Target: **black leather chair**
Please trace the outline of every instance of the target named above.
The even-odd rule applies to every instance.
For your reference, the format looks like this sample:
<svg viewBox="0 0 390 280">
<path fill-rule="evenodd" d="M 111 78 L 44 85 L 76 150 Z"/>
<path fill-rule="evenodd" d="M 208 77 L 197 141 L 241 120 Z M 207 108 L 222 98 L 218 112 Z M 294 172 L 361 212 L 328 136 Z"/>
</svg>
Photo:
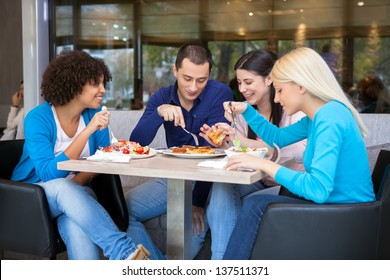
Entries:
<svg viewBox="0 0 390 280">
<path fill-rule="evenodd" d="M 324 259 L 390 259 L 390 151 L 381 150 L 372 174 L 374 189 L 377 194 L 377 200 L 370 203 L 346 204 L 329 204 L 317 205 L 275 203 L 268 206 L 263 218 L 252 254 L 250 259 L 298 259 L 302 260 L 309 259 L 319 260 Z"/>
<path fill-rule="evenodd" d="M 9 141 L 0 141 L 0 229 L 0 249 L 38 256 L 46 258 L 55 259 L 57 254 L 64 252 L 66 248 L 58 233 L 55 220 L 51 219 L 45 194 L 42 188 L 37 185 L 11 181 L 10 179 L 14 168 L 19 161 L 23 148 L 24 140 L 13 140 Z M 101 174 L 94 179 L 91 183 L 100 203 L 103 205 L 121 230 L 126 230 L 128 225 L 128 215 L 120 179 L 118 175 Z"/>
</svg>

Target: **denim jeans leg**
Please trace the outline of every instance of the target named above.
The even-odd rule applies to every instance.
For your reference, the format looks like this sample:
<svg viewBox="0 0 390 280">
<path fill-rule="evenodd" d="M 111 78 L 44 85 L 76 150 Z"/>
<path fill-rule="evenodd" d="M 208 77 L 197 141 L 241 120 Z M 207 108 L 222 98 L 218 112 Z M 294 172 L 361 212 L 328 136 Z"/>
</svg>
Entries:
<svg viewBox="0 0 390 280">
<path fill-rule="evenodd" d="M 260 193 L 257 195 L 253 195 L 244 200 L 243 206 L 240 213 L 236 224 L 232 233 L 223 259 L 232 260 L 244 260 L 250 258 L 258 233 L 263 215 L 268 205 L 275 202 L 284 202 L 307 203 L 302 200 L 292 198 L 283 196 L 262 194 Z"/>
<path fill-rule="evenodd" d="M 91 240 L 89 236 L 82 231 L 82 229 L 73 222 L 65 215 L 61 214 L 57 219 L 57 226 L 60 234 L 66 246 L 67 250 L 67 256 L 69 260 L 96 260 L 100 259 L 99 247 Z M 92 189 L 84 185 L 84 189 L 92 196 L 96 199 L 96 196 Z"/>
<path fill-rule="evenodd" d="M 191 240 L 191 258 L 194 259 L 200 251 L 202 248 L 204 244 L 206 235 L 209 229 L 209 227 L 206 215 L 204 215 L 204 218 L 205 230 L 200 232 L 199 236 L 196 232 L 195 226 L 193 223 L 193 234 Z"/>
<path fill-rule="evenodd" d="M 38 183 L 44 188 L 47 198 L 49 206 L 53 219 L 63 214 L 79 227 L 97 245 L 102 248 L 104 255 L 112 259 L 121 259 L 135 250 L 135 246 L 131 239 L 127 237 L 126 233 L 120 231 L 104 208 L 92 197 L 84 187 L 77 184 L 72 180 L 64 178 L 60 178 L 45 182 Z"/>
<path fill-rule="evenodd" d="M 129 226 L 126 233 L 131 237 L 134 243 L 138 244 L 142 244 L 151 252 L 151 259 L 166 259 L 158 247 L 154 243 L 144 226 L 143 222 L 167 213 L 167 179 L 152 179 L 132 189 L 125 194 L 125 198 L 129 214 Z"/>
<path fill-rule="evenodd" d="M 99 247 L 90 239 L 88 235 L 83 232 L 80 227 L 70 220 L 66 215 L 62 214 L 57 219 L 57 223 L 59 232 L 66 246 L 67 250 L 67 255 L 69 260 L 99 260 L 100 258 Z"/>
<path fill-rule="evenodd" d="M 251 185 L 241 185 L 221 183 L 214 183 L 211 192 L 210 202 L 207 208 L 206 213 L 211 232 L 212 241 L 211 245 L 212 249 L 212 259 L 217 260 L 221 260 L 225 252 L 232 231 L 235 225 L 242 205 L 241 198 L 246 195 L 262 189 L 263 187 L 259 182 Z"/>
</svg>

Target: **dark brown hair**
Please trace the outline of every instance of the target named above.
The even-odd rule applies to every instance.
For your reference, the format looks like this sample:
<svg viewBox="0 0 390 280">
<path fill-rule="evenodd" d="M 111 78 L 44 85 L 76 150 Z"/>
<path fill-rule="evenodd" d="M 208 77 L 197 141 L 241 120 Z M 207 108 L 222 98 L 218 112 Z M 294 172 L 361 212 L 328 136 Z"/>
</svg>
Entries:
<svg viewBox="0 0 390 280">
<path fill-rule="evenodd" d="M 260 76 L 267 77 L 270 73 L 278 57 L 274 53 L 264 50 L 254 50 L 245 54 L 239 58 L 234 67 L 234 70 L 240 69 L 249 71 L 255 73 Z M 271 111 L 270 120 L 268 120 L 278 127 L 282 117 L 283 112 L 282 108 L 280 104 L 274 102 L 275 94 L 275 90 L 272 83 L 271 85 L 270 101 L 271 107 Z"/>
<path fill-rule="evenodd" d="M 98 84 L 102 76 L 104 85 L 112 79 L 111 74 L 108 68 L 102 60 L 91 56 L 87 53 L 82 51 L 70 51 L 61 54 L 50 62 L 43 75 L 42 83 L 41 85 L 42 97 L 52 105 L 64 105 L 68 103 L 77 95 L 82 93 L 83 87 L 87 84 Z"/>
<path fill-rule="evenodd" d="M 205 46 L 201 44 L 197 43 L 187 43 L 189 44 L 182 45 L 179 50 L 176 59 L 175 65 L 177 70 L 181 68 L 182 64 L 182 61 L 186 58 L 187 58 L 193 63 L 197 65 L 202 65 L 205 63 L 209 63 L 209 71 L 211 72 L 213 62 L 212 57 L 211 51 Z"/>
</svg>

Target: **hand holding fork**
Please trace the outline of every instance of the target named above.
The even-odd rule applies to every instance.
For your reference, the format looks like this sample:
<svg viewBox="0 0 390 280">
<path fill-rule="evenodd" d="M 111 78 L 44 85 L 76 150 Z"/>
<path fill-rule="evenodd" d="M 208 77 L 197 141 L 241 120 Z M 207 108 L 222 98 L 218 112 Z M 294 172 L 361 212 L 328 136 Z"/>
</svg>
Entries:
<svg viewBox="0 0 390 280">
<path fill-rule="evenodd" d="M 238 139 L 237 126 L 236 128 L 237 120 L 236 114 L 233 113 L 232 109 L 230 109 L 231 117 L 232 117 L 232 121 L 231 125 L 234 130 L 233 146 L 236 148 L 239 148 L 240 146 L 240 140 Z M 229 105 L 231 108 L 232 106 L 232 104 L 230 100 Z"/>
<path fill-rule="evenodd" d="M 108 128 L 110 132 L 111 136 L 111 138 L 110 143 L 113 144 L 117 144 L 118 142 L 118 140 L 114 135 L 111 127 L 110 124 L 108 124 Z M 107 107 L 106 106 L 102 106 L 102 110 L 107 110 Z"/>
</svg>

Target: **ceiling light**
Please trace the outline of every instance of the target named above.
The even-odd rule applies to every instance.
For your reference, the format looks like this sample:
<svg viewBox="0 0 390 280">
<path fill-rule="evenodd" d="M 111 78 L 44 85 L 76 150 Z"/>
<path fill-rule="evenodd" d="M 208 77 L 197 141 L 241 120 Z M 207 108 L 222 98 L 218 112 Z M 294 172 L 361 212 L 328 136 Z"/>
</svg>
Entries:
<svg viewBox="0 0 390 280">
<path fill-rule="evenodd" d="M 362 1 L 358 1 L 357 3 L 358 4 L 356 5 L 361 7 L 365 5 L 366 4 Z"/>
</svg>

